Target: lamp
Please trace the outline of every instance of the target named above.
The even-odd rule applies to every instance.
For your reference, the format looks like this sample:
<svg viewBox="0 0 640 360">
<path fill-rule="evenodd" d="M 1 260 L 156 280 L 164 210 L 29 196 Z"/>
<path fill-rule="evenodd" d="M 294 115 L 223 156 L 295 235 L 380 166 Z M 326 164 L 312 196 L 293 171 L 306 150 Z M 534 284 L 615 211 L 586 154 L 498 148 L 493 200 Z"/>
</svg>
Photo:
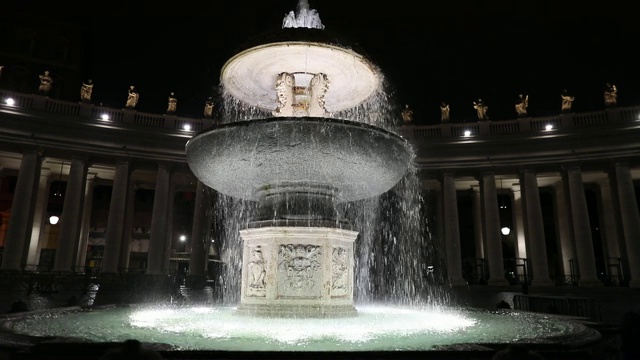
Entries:
<svg viewBox="0 0 640 360">
<path fill-rule="evenodd" d="M 53 196 L 57 198 L 61 198 L 62 197 L 61 186 L 61 179 L 64 163 L 65 162 L 61 162 L 61 169 L 59 175 L 59 179 L 57 185 L 56 190 L 53 195 Z M 59 222 L 60 218 L 54 213 L 49 217 L 49 221 L 51 225 L 55 225 Z"/>
</svg>

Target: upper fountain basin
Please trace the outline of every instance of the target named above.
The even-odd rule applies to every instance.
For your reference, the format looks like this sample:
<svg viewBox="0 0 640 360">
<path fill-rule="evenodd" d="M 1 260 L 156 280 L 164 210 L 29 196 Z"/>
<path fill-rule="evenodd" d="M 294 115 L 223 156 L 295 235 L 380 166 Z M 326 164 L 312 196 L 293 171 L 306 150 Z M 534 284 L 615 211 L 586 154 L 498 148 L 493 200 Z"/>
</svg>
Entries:
<svg viewBox="0 0 640 360">
<path fill-rule="evenodd" d="M 380 70 L 363 55 L 350 48 L 339 45 L 330 37 L 321 36 L 325 31 L 314 29 L 283 29 L 275 36 L 260 39 L 266 42 L 245 48 L 226 62 L 221 71 L 221 83 L 231 96 L 247 104 L 267 110 L 274 110 L 277 96 L 275 86 L 277 76 L 283 72 L 305 74 L 326 74 L 331 84 L 325 96 L 326 111 L 335 112 L 352 108 L 366 101 L 381 85 Z"/>
<path fill-rule="evenodd" d="M 194 175 L 206 185 L 226 195 L 249 200 L 260 201 L 260 194 L 272 188 L 300 184 L 299 192 L 310 184 L 336 189 L 335 199 L 339 202 L 359 200 L 376 196 L 390 189 L 399 182 L 407 170 L 411 159 L 410 146 L 405 139 L 391 132 L 362 123 L 325 118 L 303 117 L 280 117 L 257 120 L 229 123 L 201 132 L 188 141 L 186 145 L 187 160 Z"/>
</svg>

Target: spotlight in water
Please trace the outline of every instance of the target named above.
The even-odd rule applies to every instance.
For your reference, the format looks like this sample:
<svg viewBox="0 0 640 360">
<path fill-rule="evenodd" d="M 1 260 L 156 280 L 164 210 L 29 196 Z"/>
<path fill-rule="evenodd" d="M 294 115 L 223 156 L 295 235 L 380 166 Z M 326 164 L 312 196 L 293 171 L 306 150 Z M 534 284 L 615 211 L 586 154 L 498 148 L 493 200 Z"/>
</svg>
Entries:
<svg viewBox="0 0 640 360">
<path fill-rule="evenodd" d="M 552 124 L 548 124 L 545 126 L 545 130 L 548 131 L 549 131 L 553 130 L 553 126 Z"/>
<path fill-rule="evenodd" d="M 464 137 L 469 137 L 471 135 L 471 131 L 469 130 L 465 130 L 464 133 Z"/>
<path fill-rule="evenodd" d="M 14 106 L 15 104 L 15 100 L 12 98 L 10 97 L 5 99 L 5 104 L 9 106 Z"/>
<path fill-rule="evenodd" d="M 191 131 L 191 125 L 189 124 L 184 124 L 183 126 L 183 130 L 186 131 Z"/>
<path fill-rule="evenodd" d="M 110 118 L 108 114 L 104 113 L 100 116 L 101 120 L 105 121 L 109 121 Z"/>
</svg>

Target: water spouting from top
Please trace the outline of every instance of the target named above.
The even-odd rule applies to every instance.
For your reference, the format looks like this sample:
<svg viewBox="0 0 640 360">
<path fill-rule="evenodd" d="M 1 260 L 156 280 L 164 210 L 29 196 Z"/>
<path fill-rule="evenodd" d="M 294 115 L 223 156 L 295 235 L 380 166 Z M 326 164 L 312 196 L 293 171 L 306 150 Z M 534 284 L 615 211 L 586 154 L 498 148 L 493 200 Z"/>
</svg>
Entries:
<svg viewBox="0 0 640 360">
<path fill-rule="evenodd" d="M 292 11 L 287 14 L 283 20 L 282 28 L 305 28 L 324 29 L 324 26 L 321 21 L 318 12 L 314 9 L 309 9 L 309 4 L 307 0 L 299 0 L 296 12 Z"/>
</svg>

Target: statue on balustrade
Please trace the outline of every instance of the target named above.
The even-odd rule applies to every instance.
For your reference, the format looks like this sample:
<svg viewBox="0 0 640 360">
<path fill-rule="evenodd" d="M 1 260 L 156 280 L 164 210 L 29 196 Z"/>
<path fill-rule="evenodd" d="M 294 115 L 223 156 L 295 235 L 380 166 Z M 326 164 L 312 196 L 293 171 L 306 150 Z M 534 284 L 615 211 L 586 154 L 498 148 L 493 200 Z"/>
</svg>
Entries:
<svg viewBox="0 0 640 360">
<path fill-rule="evenodd" d="M 561 93 L 562 103 L 561 110 L 564 114 L 565 113 L 571 112 L 572 108 L 572 104 L 575 99 L 575 97 L 569 94 L 567 90 L 565 89 L 564 88 L 562 95 Z"/>
<path fill-rule="evenodd" d="M 515 105 L 515 110 L 518 116 L 521 117 L 527 116 L 528 100 L 528 95 L 519 94 L 518 99 Z"/>
<path fill-rule="evenodd" d="M 132 85 L 129 88 L 128 92 L 128 96 L 125 107 L 131 109 L 135 108 L 137 104 L 139 99 L 139 94 L 133 90 L 136 88 Z"/>
<path fill-rule="evenodd" d="M 449 122 L 450 120 L 450 109 L 449 104 L 448 104 L 443 101 L 440 105 L 441 115 L 441 122 Z"/>
<path fill-rule="evenodd" d="M 478 101 L 473 103 L 475 111 L 476 109 L 478 120 L 482 121 L 485 120 L 489 120 L 489 118 L 487 114 L 488 110 L 488 106 L 484 103 L 482 99 L 478 99 Z"/>
<path fill-rule="evenodd" d="M 615 107 L 617 104 L 617 88 L 616 86 L 609 83 L 606 83 L 606 88 L 604 92 L 604 98 L 605 106 L 608 107 Z"/>
<path fill-rule="evenodd" d="M 204 110 L 204 117 L 207 118 L 212 118 L 213 116 L 214 103 L 212 97 L 209 97 L 205 103 Z"/>
<path fill-rule="evenodd" d="M 93 87 L 92 79 L 88 79 L 87 83 L 83 83 L 81 87 L 80 93 L 80 97 L 82 102 L 91 102 L 91 99 Z"/>
<path fill-rule="evenodd" d="M 171 114 L 175 113 L 177 106 L 177 99 L 175 96 L 174 92 L 171 92 L 169 97 L 168 100 L 168 107 L 166 112 L 169 114 Z"/>
<path fill-rule="evenodd" d="M 49 71 L 44 71 L 44 74 L 39 75 L 40 83 L 38 90 L 40 94 L 48 94 L 51 90 L 52 88 L 53 80 L 49 73 Z"/>
<path fill-rule="evenodd" d="M 412 122 L 413 118 L 413 110 L 411 109 L 410 108 L 408 104 L 405 104 L 405 107 L 402 112 L 402 117 L 404 124 L 409 124 Z"/>
</svg>

